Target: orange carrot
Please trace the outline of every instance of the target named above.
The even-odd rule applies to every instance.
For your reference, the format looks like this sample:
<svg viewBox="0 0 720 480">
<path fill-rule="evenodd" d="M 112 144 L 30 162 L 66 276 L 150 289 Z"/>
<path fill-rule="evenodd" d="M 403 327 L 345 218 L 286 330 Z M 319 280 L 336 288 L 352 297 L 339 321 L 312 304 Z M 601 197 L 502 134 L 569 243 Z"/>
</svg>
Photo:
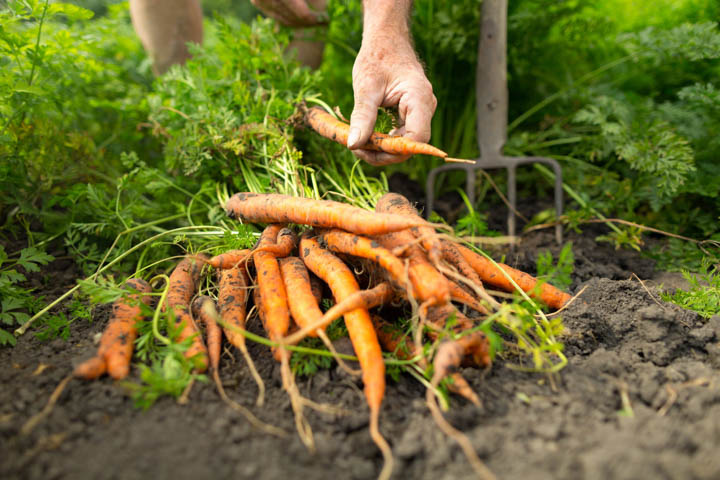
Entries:
<svg viewBox="0 0 720 480">
<path fill-rule="evenodd" d="M 429 304 L 438 305 L 448 302 L 450 298 L 448 282 L 446 278 L 436 270 L 434 266 L 429 262 L 421 248 L 416 243 L 416 238 L 409 229 L 390 233 L 377 237 L 377 241 L 384 247 L 390 250 L 400 247 L 405 249 L 404 257 L 409 259 L 408 276 L 415 290 L 415 295 L 423 302 L 429 302 Z M 390 210 L 397 208 L 401 213 L 395 213 L 409 219 L 420 218 L 407 215 L 406 211 L 391 197 L 387 197 L 387 201 L 379 202 L 375 209 Z"/>
<path fill-rule="evenodd" d="M 287 333 L 290 323 L 290 313 L 287 301 L 287 296 L 278 261 L 272 253 L 263 251 L 258 251 L 253 254 L 253 259 L 257 273 L 257 281 L 260 299 L 261 303 L 257 304 L 258 310 L 264 320 L 265 327 L 271 340 L 276 341 L 284 337 Z M 258 246 L 260 250 L 265 246 L 275 244 L 277 235 L 282 226 L 276 225 L 269 225 L 263 232 Z M 279 362 L 288 352 L 284 349 L 275 349 L 274 355 Z"/>
<path fill-rule="evenodd" d="M 380 476 L 384 478 L 389 478 L 393 463 L 391 449 L 379 431 L 379 414 L 385 388 L 385 367 L 378 339 L 367 309 L 359 308 L 345 314 L 344 319 L 354 349 L 358 358 L 362 372 L 365 394 L 370 410 L 370 435 L 383 454 L 385 464 Z M 360 289 L 351 270 L 333 254 L 321 248 L 317 240 L 304 236 L 300 243 L 300 254 L 307 267 L 329 285 L 338 303 Z"/>
<path fill-rule="evenodd" d="M 186 256 L 176 267 L 170 275 L 169 288 L 166 305 L 174 312 L 175 326 L 182 329 L 176 341 L 180 342 L 192 337 L 191 345 L 185 353 L 186 357 L 193 360 L 196 369 L 200 372 L 204 372 L 208 366 L 208 359 L 207 350 L 189 311 L 190 303 L 198 288 L 203 264 L 209 259 L 203 254 Z"/>
<path fill-rule="evenodd" d="M 245 330 L 247 301 L 249 297 L 249 282 L 244 267 L 236 267 L 234 268 L 223 269 L 218 271 L 218 304 L 220 316 L 224 323 L 236 327 L 241 330 Z M 237 348 L 243 349 L 245 345 L 245 336 L 231 328 L 223 328 L 226 337 L 231 344 Z"/>
<path fill-rule="evenodd" d="M 148 305 L 150 299 L 148 295 L 132 294 L 125 298 L 118 299 L 113 305 L 112 317 L 102 336 L 96 356 L 78 365 L 73 372 L 75 376 L 87 379 L 97 378 L 106 372 L 115 379 L 123 379 L 128 375 L 130 362 L 132 356 L 134 341 L 137 336 L 137 329 L 135 325 L 142 317 L 139 301 Z M 148 293 L 152 290 L 149 284 L 141 279 L 130 279 L 126 283 L 129 287 L 142 293 Z"/>
<path fill-rule="evenodd" d="M 448 281 L 451 299 L 456 302 L 461 303 L 484 315 L 489 313 L 487 309 L 473 296 L 456 283 L 452 281 Z"/>
<path fill-rule="evenodd" d="M 404 263 L 387 249 L 382 247 L 377 241 L 358 235 L 338 230 L 331 230 L 323 233 L 319 237 L 321 244 L 332 252 L 341 253 L 368 259 L 378 264 L 388 272 L 393 280 L 402 287 L 406 286 Z"/>
<path fill-rule="evenodd" d="M 277 258 L 287 257 L 292 251 L 297 244 L 297 237 L 293 231 L 289 228 L 283 228 L 278 231 L 275 245 L 266 245 L 262 247 L 258 247 L 255 251 L 263 251 L 271 253 Z"/>
<path fill-rule="evenodd" d="M 346 313 L 344 317 L 353 346 L 360 362 L 365 386 L 365 395 L 371 410 L 379 410 L 385 390 L 385 368 L 380 347 L 369 314 L 366 309 L 359 308 Z M 317 239 L 304 237 L 300 241 L 300 249 L 301 257 L 308 268 L 329 285 L 337 302 L 341 302 L 346 298 L 360 290 L 352 272 L 341 260 L 331 253 L 321 248 Z"/>
<path fill-rule="evenodd" d="M 325 228 L 336 228 L 364 235 L 376 235 L 406 229 L 411 227 L 429 225 L 426 221 L 398 215 L 376 213 L 338 202 L 297 197 L 278 194 L 261 194 L 242 192 L 232 196 L 226 203 L 226 210 L 229 216 L 249 223 L 293 223 Z"/>
<path fill-rule="evenodd" d="M 379 212 L 401 214 L 412 218 L 421 219 L 419 213 L 406 197 L 396 193 L 390 192 L 382 196 L 376 204 L 376 211 Z M 436 265 L 440 263 L 442 245 L 435 231 L 432 227 L 413 227 L 411 230 L 415 236 L 422 239 L 421 243 L 428 253 L 428 256 L 431 262 Z"/>
<path fill-rule="evenodd" d="M 241 266 L 245 266 L 246 262 L 250 260 L 252 252 L 248 249 L 241 249 L 239 250 L 231 250 L 215 256 L 209 259 L 207 263 L 215 269 L 226 269 Z"/>
<path fill-rule="evenodd" d="M 420 356 L 422 353 L 412 341 L 409 336 L 404 334 L 399 328 L 387 322 L 377 315 L 373 315 L 372 320 L 379 338 L 381 344 L 384 350 L 395 354 L 398 359 L 404 360 L 408 360 L 416 356 Z M 452 382 L 448 384 L 448 389 L 452 392 L 462 396 L 478 406 L 480 401 L 476 394 L 465 379 L 459 372 L 451 373 Z"/>
<path fill-rule="evenodd" d="M 482 281 L 477 273 L 462 255 L 456 244 L 448 241 L 441 242 L 441 252 L 443 260 L 457 269 L 459 273 L 474 284 L 479 288 L 482 288 Z"/>
<path fill-rule="evenodd" d="M 437 329 L 444 329 L 449 318 L 454 315 L 455 321 L 454 331 L 461 331 L 473 328 L 475 325 L 473 321 L 459 311 L 455 306 L 450 303 L 446 303 L 441 305 L 428 308 L 427 321 L 429 324 Z"/>
<path fill-rule="evenodd" d="M 287 257 L 280 260 L 280 267 L 286 291 L 292 293 L 288 298 L 288 303 L 292 317 L 300 328 L 316 323 L 323 315 L 313 294 L 309 274 L 305 265 L 301 259 L 297 257 Z M 308 336 L 317 337 L 316 328 L 308 332 Z"/>
<path fill-rule="evenodd" d="M 378 132 L 374 132 L 367 143 L 359 148 L 369 150 L 380 151 L 392 154 L 403 155 L 424 154 L 443 158 L 447 157 L 447 153 L 428 144 L 412 140 L 402 136 L 393 136 Z M 350 125 L 338 120 L 321 108 L 313 107 L 306 112 L 306 118 L 311 127 L 319 134 L 346 146 Z"/>
<path fill-rule="evenodd" d="M 323 297 L 323 282 L 317 276 L 310 272 L 309 273 L 310 279 L 312 292 L 319 306 L 321 304 Z"/>
<path fill-rule="evenodd" d="M 192 310 L 194 318 L 198 319 L 205 324 L 206 328 L 207 346 L 210 364 L 210 366 L 214 372 L 218 372 L 221 352 L 222 336 L 222 330 L 216 321 L 217 313 L 214 300 L 205 294 L 196 298 L 192 304 Z"/>
<path fill-rule="evenodd" d="M 551 308 L 558 309 L 570 300 L 571 296 L 566 293 L 547 283 L 543 283 L 540 287 L 539 296 L 535 291 L 538 283 L 537 279 L 528 274 L 501 263 L 497 263 L 501 270 L 500 270 L 489 260 L 483 256 L 474 252 L 466 247 L 457 246 L 463 256 L 478 274 L 483 282 L 512 293 L 516 289 L 507 277 L 502 271 L 506 272 L 521 289 L 532 297 L 540 299 Z"/>
<path fill-rule="evenodd" d="M 288 343 L 297 343 L 317 328 L 324 328 L 331 323 L 344 315 L 348 312 L 359 308 L 370 309 L 390 302 L 396 294 L 390 284 L 385 281 L 372 288 L 367 290 L 360 290 L 348 296 L 328 309 L 322 317 L 316 321 L 289 336 L 284 340 Z"/>
</svg>

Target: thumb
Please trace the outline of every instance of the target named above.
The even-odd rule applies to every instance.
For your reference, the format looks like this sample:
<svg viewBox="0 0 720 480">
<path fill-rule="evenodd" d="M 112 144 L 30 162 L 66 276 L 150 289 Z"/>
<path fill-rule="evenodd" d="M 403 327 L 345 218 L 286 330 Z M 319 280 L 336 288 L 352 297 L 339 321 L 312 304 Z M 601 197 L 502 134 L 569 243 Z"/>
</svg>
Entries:
<svg viewBox="0 0 720 480">
<path fill-rule="evenodd" d="M 355 88 L 355 101 L 350 120 L 350 127 L 347 145 L 349 149 L 356 149 L 367 143 L 373 131 L 377 117 L 377 112 L 382 100 L 382 88 L 367 88 L 360 86 Z"/>
</svg>

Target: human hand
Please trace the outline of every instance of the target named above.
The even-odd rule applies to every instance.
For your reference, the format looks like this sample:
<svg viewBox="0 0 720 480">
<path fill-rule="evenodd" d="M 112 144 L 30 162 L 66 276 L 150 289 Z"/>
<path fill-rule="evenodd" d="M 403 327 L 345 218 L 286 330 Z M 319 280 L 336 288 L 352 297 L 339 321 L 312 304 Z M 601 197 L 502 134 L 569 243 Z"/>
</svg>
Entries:
<svg viewBox="0 0 720 480">
<path fill-rule="evenodd" d="M 420 142 L 428 142 L 430 138 L 432 117 L 438 104 L 432 90 L 432 86 L 426 77 L 407 36 L 384 33 L 365 37 L 353 67 L 354 108 L 351 116 L 348 146 L 358 158 L 377 166 L 402 162 L 408 159 L 410 155 L 396 155 L 360 149 L 368 140 L 374 129 L 378 107 L 398 106 L 400 126 L 390 134 L 401 135 Z"/>
<path fill-rule="evenodd" d="M 326 9 L 327 0 L 251 0 L 254 6 L 270 17 L 289 27 L 305 27 L 325 24 L 329 21 Z"/>
</svg>

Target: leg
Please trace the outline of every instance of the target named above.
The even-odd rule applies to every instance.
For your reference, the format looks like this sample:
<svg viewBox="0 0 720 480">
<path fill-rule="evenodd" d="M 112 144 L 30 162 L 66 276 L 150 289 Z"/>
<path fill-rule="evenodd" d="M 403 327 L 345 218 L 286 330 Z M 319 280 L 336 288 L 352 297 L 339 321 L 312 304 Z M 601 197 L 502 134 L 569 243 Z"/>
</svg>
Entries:
<svg viewBox="0 0 720 480">
<path fill-rule="evenodd" d="M 168 70 L 173 64 L 183 64 L 190 56 L 187 47 L 187 42 L 201 43 L 203 34 L 202 29 L 202 13 L 199 0 L 130 0 L 130 11 L 133 25 L 143 45 L 153 60 L 153 67 L 156 74 L 161 74 Z"/>
</svg>

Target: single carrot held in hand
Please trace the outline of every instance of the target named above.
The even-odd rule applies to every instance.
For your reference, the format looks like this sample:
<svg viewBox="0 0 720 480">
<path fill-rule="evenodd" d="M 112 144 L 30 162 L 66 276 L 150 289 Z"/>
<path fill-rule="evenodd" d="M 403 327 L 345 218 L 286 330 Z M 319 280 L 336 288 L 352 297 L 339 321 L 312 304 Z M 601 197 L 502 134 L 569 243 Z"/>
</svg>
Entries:
<svg viewBox="0 0 720 480">
<path fill-rule="evenodd" d="M 397 215 L 376 213 L 342 203 L 328 200 L 321 200 L 278 194 L 262 194 L 242 192 L 232 196 L 226 203 L 226 211 L 230 217 L 239 219 L 244 222 L 273 224 L 274 223 L 293 223 L 324 228 L 336 228 L 355 233 L 366 235 L 377 235 L 418 226 L 430 225 L 425 220 Z"/>
<path fill-rule="evenodd" d="M 361 149 L 385 152 L 390 154 L 403 155 L 424 154 L 443 158 L 447 157 L 447 153 L 433 146 L 401 136 L 393 136 L 375 131 L 368 141 Z M 308 123 L 317 133 L 342 145 L 347 146 L 350 126 L 334 117 L 321 108 L 313 107 L 307 110 L 306 117 Z"/>
<path fill-rule="evenodd" d="M 137 336 L 136 322 L 142 318 L 140 302 L 147 304 L 151 301 L 149 295 L 132 294 L 125 298 L 118 299 L 113 305 L 111 319 L 102 335 L 97 355 L 78 365 L 73 372 L 75 376 L 87 379 L 94 379 L 106 372 L 116 380 L 123 379 L 128 375 L 130 362 L 132 356 L 134 341 Z M 130 279 L 125 283 L 131 288 L 141 293 L 150 293 L 152 289 L 148 283 L 141 279 Z"/>
<path fill-rule="evenodd" d="M 207 263 L 208 257 L 202 254 L 186 256 L 175 268 L 170 276 L 167 304 L 174 314 L 176 327 L 182 328 L 176 342 L 180 342 L 192 337 L 191 345 L 185 353 L 186 357 L 193 360 L 196 369 L 200 372 L 204 372 L 208 366 L 208 357 L 206 348 L 190 313 L 190 303 L 198 288 L 203 265 Z"/>
</svg>

